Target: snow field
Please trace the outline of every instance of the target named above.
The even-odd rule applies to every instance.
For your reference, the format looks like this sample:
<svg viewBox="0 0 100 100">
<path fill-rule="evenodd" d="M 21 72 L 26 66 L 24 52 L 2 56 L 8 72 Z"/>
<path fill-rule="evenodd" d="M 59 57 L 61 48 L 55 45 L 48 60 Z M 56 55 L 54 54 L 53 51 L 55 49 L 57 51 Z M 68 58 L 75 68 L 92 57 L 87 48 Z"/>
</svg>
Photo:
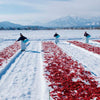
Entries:
<svg viewBox="0 0 100 100">
<path fill-rule="evenodd" d="M 87 50 L 85 50 L 85 49 L 75 45 L 68 42 L 63 42 L 63 41 L 59 43 L 58 46 L 61 47 L 64 52 L 65 52 L 75 60 L 76 60 L 83 65 L 86 70 L 91 71 L 91 73 L 95 76 L 100 77 L 100 60 L 100 55 L 94 53 Z M 99 77 L 99 82 L 100 80 L 100 79 Z"/>
<path fill-rule="evenodd" d="M 61 37 L 60 38 L 60 42 L 58 45 L 63 51 L 64 52 L 70 56 L 71 58 L 79 63 L 83 64 L 82 65 L 86 70 L 91 72 L 95 79 L 95 75 L 97 78 L 96 80 L 100 81 L 100 59 L 98 54 L 91 53 L 88 51 L 80 47 L 78 47 L 72 44 L 70 44 L 67 42 L 65 41 L 70 40 L 71 40 L 85 41 L 83 34 L 85 30 L 47 30 L 27 31 L 21 30 L 21 34 L 22 32 L 27 38 L 28 36 L 30 40 L 30 44 L 27 47 L 26 51 L 24 52 L 20 52 L 20 50 L 17 51 L 14 56 L 11 57 L 11 59 L 8 59 L 8 62 L 3 64 L 0 68 L 3 69 L 4 69 L 4 74 L 0 74 L 1 79 L 0 80 L 0 100 L 49 100 L 49 89 L 51 93 L 52 89 L 46 85 L 50 84 L 50 82 L 46 82 L 46 81 L 43 74 L 44 74 L 45 69 L 44 71 L 45 66 L 44 61 L 44 52 L 42 52 L 41 41 L 53 41 L 54 43 L 54 39 L 53 36 L 55 32 L 59 33 Z M 1 51 L 6 47 L 14 43 L 14 42 L 19 36 L 20 31 L 0 31 L 0 51 Z M 99 39 L 100 35 L 100 31 L 98 30 L 87 30 L 91 35 L 90 44 L 95 46 L 100 47 L 99 43 L 92 41 L 93 40 Z M 50 98 L 50 100 L 52 100 L 52 98 Z M 59 95 L 57 96 L 60 96 L 60 92 Z"/>
<path fill-rule="evenodd" d="M 13 56 L 20 48 L 20 44 L 16 42 L 15 43 L 5 48 L 3 48 L 5 49 L 0 52 L 0 66 L 2 66 L 3 62 L 7 62 L 7 60 Z"/>
<path fill-rule="evenodd" d="M 67 41 L 75 45 L 83 48 L 87 50 L 95 53 L 100 55 L 100 47 L 93 46 L 89 44 L 77 41 Z"/>
<path fill-rule="evenodd" d="M 6 75 L 2 76 L 2 79 L 0 83 L 0 99 L 3 100 L 33 100 L 33 99 L 36 100 L 47 100 L 48 98 L 49 93 L 47 92 L 45 84 L 45 78 L 44 80 L 42 73 L 43 75 L 42 60 L 41 49 L 40 45 L 41 47 L 41 42 L 31 42 L 29 46 L 28 46 L 26 51 L 25 52 L 21 52 L 21 53 L 15 61 L 16 62 L 12 63 L 9 69 L 5 74 Z"/>
<path fill-rule="evenodd" d="M 43 45 L 44 56 L 46 65 L 44 66 L 46 66 L 45 70 L 46 74 L 46 78 L 49 82 L 50 80 L 50 85 L 49 85 L 53 90 L 50 92 L 53 99 L 56 100 L 75 100 L 73 99 L 79 100 L 96 99 L 94 98 L 100 99 L 100 87 L 97 86 L 99 85 L 98 83 L 95 79 L 93 75 L 89 71 L 85 71 L 83 66 L 76 61 L 72 60 L 71 57 L 62 52 L 61 49 L 51 42 L 44 42 Z"/>
</svg>

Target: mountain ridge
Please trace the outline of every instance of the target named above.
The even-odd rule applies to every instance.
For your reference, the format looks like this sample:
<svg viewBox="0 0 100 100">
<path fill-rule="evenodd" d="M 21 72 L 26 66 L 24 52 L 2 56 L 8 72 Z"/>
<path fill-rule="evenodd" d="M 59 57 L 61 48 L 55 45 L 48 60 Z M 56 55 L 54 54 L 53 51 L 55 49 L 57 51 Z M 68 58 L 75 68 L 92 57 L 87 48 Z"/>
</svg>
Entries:
<svg viewBox="0 0 100 100">
<path fill-rule="evenodd" d="M 44 25 L 44 26 L 53 27 L 60 27 L 58 28 L 65 27 L 82 27 L 95 26 L 95 27 L 99 25 L 100 27 L 100 17 L 79 17 L 75 16 L 77 17 L 73 16 L 75 17 L 67 16 L 66 17 L 60 18 L 49 22 Z"/>
<path fill-rule="evenodd" d="M 19 28 L 17 27 L 22 27 L 22 25 L 13 23 L 8 21 L 3 21 L 1 22 L 0 23 L 0 27 L 7 28 L 12 27 Z"/>
<path fill-rule="evenodd" d="M 36 25 L 38 26 L 30 25 L 23 25 L 12 23 L 8 21 L 2 21 L 4 22 L 0 22 L 0 30 L 36 30 L 40 29 L 38 30 L 45 29 L 52 29 L 44 26 L 40 26 Z"/>
<path fill-rule="evenodd" d="M 41 25 L 25 25 L 15 24 L 8 21 L 6 21 L 0 22 L 0 29 L 48 29 L 63 28 L 95 28 L 99 27 L 100 30 L 100 17 L 83 17 L 71 16 L 67 16 L 65 17 L 64 17 L 57 19 L 51 21 L 40 26 Z"/>
</svg>

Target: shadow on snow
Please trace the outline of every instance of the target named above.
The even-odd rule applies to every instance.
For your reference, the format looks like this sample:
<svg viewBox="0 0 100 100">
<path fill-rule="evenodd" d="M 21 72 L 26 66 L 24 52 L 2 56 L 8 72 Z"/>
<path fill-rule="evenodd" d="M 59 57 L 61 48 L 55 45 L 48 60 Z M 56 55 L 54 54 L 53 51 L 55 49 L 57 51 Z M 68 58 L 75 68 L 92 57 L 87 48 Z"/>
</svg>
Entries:
<svg viewBox="0 0 100 100">
<path fill-rule="evenodd" d="M 38 51 L 27 50 L 25 52 L 37 53 L 41 53 Z"/>
<path fill-rule="evenodd" d="M 4 69 L 2 69 L 2 71 L 0 73 L 0 81 L 2 77 L 7 71 L 10 67 L 15 61 L 22 53 L 20 50 L 16 55 L 16 56 L 12 58 L 10 62 L 8 63 Z"/>
</svg>

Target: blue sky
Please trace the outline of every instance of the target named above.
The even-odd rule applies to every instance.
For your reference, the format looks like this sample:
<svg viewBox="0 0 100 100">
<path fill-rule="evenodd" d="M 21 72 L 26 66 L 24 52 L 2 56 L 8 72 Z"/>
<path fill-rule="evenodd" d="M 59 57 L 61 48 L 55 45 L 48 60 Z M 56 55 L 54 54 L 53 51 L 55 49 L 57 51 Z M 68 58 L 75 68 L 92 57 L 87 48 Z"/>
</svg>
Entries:
<svg viewBox="0 0 100 100">
<path fill-rule="evenodd" d="M 100 0 L 0 0 L 0 22 L 3 21 L 9 21 L 17 24 L 28 25 L 32 25 L 40 23 L 45 23 L 62 17 L 69 16 L 100 16 Z"/>
</svg>

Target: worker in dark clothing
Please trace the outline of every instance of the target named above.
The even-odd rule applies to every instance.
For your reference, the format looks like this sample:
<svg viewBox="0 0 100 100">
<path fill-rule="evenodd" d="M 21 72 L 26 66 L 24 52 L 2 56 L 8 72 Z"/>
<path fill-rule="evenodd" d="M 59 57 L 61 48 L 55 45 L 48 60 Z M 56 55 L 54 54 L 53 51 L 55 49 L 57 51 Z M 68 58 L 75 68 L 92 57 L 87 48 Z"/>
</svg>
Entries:
<svg viewBox="0 0 100 100">
<path fill-rule="evenodd" d="M 54 34 L 55 40 L 56 45 L 59 41 L 59 39 L 57 39 L 61 36 L 60 35 L 56 33 Z"/>
<path fill-rule="evenodd" d="M 89 43 L 89 39 L 91 36 L 86 32 L 85 31 L 84 35 L 86 38 L 86 43 Z"/>
<path fill-rule="evenodd" d="M 20 35 L 20 36 L 17 41 L 21 41 L 21 51 L 25 51 L 26 47 L 26 42 L 29 40 L 24 36 L 23 36 L 21 32 Z"/>
</svg>

